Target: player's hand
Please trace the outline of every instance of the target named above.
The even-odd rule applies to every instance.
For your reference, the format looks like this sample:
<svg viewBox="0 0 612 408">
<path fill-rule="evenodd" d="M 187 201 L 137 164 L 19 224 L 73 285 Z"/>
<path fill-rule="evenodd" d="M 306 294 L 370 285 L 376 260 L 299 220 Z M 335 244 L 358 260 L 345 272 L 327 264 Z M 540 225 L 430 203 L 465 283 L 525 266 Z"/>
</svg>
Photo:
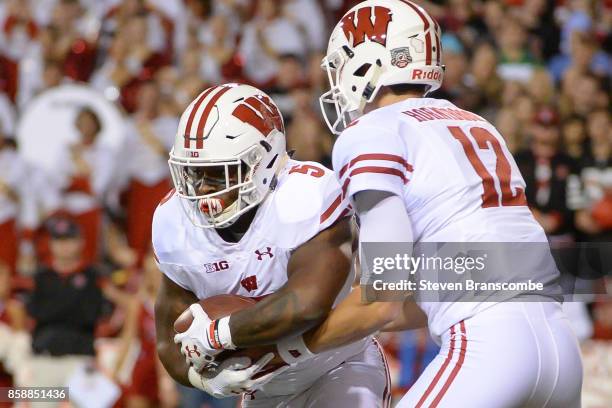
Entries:
<svg viewBox="0 0 612 408">
<path fill-rule="evenodd" d="M 255 379 L 251 379 L 266 366 L 273 359 L 273 353 L 268 353 L 253 365 L 249 365 L 251 361 L 248 357 L 231 358 L 223 362 L 218 368 L 218 374 L 212 378 L 208 378 L 199 374 L 192 366 L 189 370 L 189 379 L 192 385 L 197 388 L 206 392 L 216 398 L 222 398 L 239 395 L 244 392 L 256 390 L 276 376 L 290 367 L 284 367 Z"/>
<path fill-rule="evenodd" d="M 195 368 L 196 372 L 201 372 L 203 368 L 209 367 L 215 365 L 215 356 L 223 350 L 219 343 L 210 336 L 214 336 L 214 330 L 211 330 L 211 325 L 215 324 L 209 317 L 199 304 L 194 303 L 189 308 L 193 316 L 193 320 L 187 331 L 174 335 L 174 342 L 180 345 L 180 351 L 185 357 L 187 364 Z"/>
</svg>

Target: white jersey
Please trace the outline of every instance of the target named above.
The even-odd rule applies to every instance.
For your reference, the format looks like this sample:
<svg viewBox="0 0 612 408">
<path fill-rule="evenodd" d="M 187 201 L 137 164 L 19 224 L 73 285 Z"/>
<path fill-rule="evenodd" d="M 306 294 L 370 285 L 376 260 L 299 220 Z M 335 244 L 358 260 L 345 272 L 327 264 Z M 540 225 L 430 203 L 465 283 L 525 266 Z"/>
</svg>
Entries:
<svg viewBox="0 0 612 408">
<path fill-rule="evenodd" d="M 258 299 L 273 293 L 282 287 L 287 281 L 287 264 L 293 251 L 351 211 L 347 200 L 342 198 L 339 186 L 332 172 L 317 163 L 290 160 L 278 177 L 278 185 L 261 204 L 250 227 L 238 243 L 229 243 L 220 238 L 215 230 L 195 227 L 185 214 L 177 195 L 173 194 L 157 208 L 153 221 L 153 245 L 160 270 L 176 284 L 192 292 L 200 299 L 222 294 L 234 294 Z M 350 357 L 363 351 L 367 343 L 363 340 L 347 346 L 324 353 L 289 370 L 265 385 L 262 389 L 267 395 L 290 395 L 307 388 L 318 378 Z M 353 275 L 349 277 L 336 303 L 350 292 Z"/>
<path fill-rule="evenodd" d="M 361 117 L 347 128 L 338 139 L 333 149 L 333 165 L 340 183 L 349 198 L 363 190 L 380 190 L 390 192 L 402 198 L 411 221 L 415 242 L 546 242 L 545 233 L 532 216 L 525 199 L 525 183 L 504 140 L 495 127 L 478 115 L 462 110 L 448 101 L 429 98 L 413 98 L 377 109 Z M 470 317 L 494 303 L 460 302 L 423 302 L 419 304 L 427 314 L 431 333 L 437 338 L 457 322 Z M 543 271 L 532 271 L 540 282 L 548 279 L 542 273 L 553 274 L 557 270 L 553 267 Z"/>
</svg>

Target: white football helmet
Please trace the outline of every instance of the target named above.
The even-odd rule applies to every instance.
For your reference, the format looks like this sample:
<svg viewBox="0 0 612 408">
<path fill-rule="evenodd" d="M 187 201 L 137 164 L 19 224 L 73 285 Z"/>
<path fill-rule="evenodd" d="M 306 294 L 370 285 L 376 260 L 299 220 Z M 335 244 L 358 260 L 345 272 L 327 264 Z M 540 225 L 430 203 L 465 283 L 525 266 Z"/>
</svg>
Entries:
<svg viewBox="0 0 612 408">
<path fill-rule="evenodd" d="M 381 87 L 402 84 L 420 84 L 428 86 L 427 93 L 438 89 L 442 83 L 444 70 L 441 60 L 440 28 L 436 21 L 421 7 L 408 0 L 368 0 L 357 5 L 348 11 L 332 31 L 326 55 L 322 62 L 322 68 L 327 72 L 331 89 L 320 97 L 321 108 L 327 124 L 334 134 L 338 134 L 353 120 L 362 115 L 366 104 L 373 101 Z M 328 104 L 333 105 L 337 118 L 330 118 L 326 108 Z"/>
<path fill-rule="evenodd" d="M 278 174 L 287 158 L 283 119 L 275 103 L 263 92 L 251 86 L 239 84 L 226 84 L 206 89 L 188 106 L 181 117 L 174 145 L 170 153 L 169 163 L 173 182 L 184 209 L 194 225 L 204 228 L 222 228 L 230 226 L 243 214 L 261 203 L 269 192 L 275 188 Z M 235 198 L 232 202 L 224 202 L 228 194 Z"/>
</svg>

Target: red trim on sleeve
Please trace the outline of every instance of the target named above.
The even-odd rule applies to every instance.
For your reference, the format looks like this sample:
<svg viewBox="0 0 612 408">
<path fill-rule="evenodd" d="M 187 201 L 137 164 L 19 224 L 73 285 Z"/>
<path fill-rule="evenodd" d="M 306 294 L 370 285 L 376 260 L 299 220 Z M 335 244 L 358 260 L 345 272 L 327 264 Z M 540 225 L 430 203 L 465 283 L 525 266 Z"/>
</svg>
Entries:
<svg viewBox="0 0 612 408">
<path fill-rule="evenodd" d="M 401 164 L 407 171 L 412 172 L 413 170 L 413 166 L 407 162 L 404 158 L 398 155 L 389 154 L 385 153 L 371 153 L 367 154 L 363 154 L 356 157 L 342 167 L 339 173 L 339 177 L 342 178 L 346 171 L 351 168 L 357 163 L 361 161 L 370 160 L 378 160 L 395 162 Z"/>
<path fill-rule="evenodd" d="M 331 216 L 341 203 L 342 201 L 342 195 L 338 195 L 336 198 L 320 217 L 320 223 L 324 222 Z"/>
<path fill-rule="evenodd" d="M 352 170 L 350 174 L 349 173 L 349 178 L 356 175 L 366 173 L 388 174 L 397 176 L 401 178 L 404 184 L 407 184 L 409 180 L 404 173 L 397 169 L 393 168 L 373 166 L 365 166 Z"/>
</svg>

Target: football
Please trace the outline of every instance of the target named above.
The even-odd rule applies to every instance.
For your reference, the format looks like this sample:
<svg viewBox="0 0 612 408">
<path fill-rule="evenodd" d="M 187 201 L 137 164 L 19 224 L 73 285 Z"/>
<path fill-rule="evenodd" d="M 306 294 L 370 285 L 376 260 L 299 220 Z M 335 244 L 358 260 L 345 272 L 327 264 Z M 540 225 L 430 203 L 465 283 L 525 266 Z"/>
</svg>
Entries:
<svg viewBox="0 0 612 408">
<path fill-rule="evenodd" d="M 198 302 L 211 319 L 217 319 L 250 307 L 257 302 L 253 299 L 237 295 L 223 294 L 203 299 Z M 218 361 L 223 361 L 231 357 L 249 357 L 253 363 L 258 360 L 266 354 L 271 352 L 275 354 L 275 358 L 269 363 L 254 378 L 260 377 L 281 367 L 287 364 L 278 356 L 275 345 L 267 345 L 253 348 L 223 351 L 216 359 Z M 174 329 L 176 333 L 181 333 L 187 330 L 193 321 L 193 317 L 190 310 L 186 309 L 174 322 Z"/>
</svg>

